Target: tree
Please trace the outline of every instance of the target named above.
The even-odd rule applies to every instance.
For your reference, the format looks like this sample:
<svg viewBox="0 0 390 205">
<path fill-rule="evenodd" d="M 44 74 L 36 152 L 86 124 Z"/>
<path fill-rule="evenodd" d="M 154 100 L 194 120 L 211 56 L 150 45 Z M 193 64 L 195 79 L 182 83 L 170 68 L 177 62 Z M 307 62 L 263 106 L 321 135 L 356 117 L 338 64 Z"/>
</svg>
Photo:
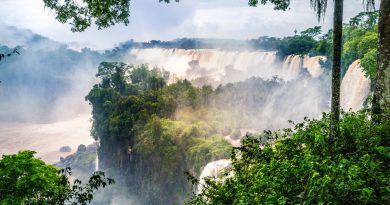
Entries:
<svg viewBox="0 0 390 205">
<path fill-rule="evenodd" d="M 329 115 L 325 114 L 321 120 L 306 120 L 302 123 L 298 123 L 292 130 L 286 130 L 284 134 L 268 132 L 258 135 L 245 137 L 240 147 L 234 148 L 231 157 L 231 164 L 215 178 L 208 177 L 204 179 L 205 183 L 199 185 L 197 180 L 191 180 L 203 188 L 201 192 L 195 193 L 189 201 L 184 204 L 190 205 L 221 204 L 389 204 L 390 199 L 388 185 L 390 176 L 388 158 L 388 152 L 390 128 L 389 114 L 382 125 L 370 125 L 370 117 L 366 111 L 355 113 L 343 113 L 340 118 L 341 136 L 350 140 L 344 141 L 341 146 L 334 146 L 326 142 L 329 131 Z"/>
<path fill-rule="evenodd" d="M 342 42 L 342 36 L 343 4 L 343 0 L 334 0 L 334 12 L 333 35 L 333 55 L 332 74 L 331 109 L 330 140 L 331 142 L 339 138 L 340 133 L 339 132 L 340 110 L 340 96 L 341 74 L 341 68 Z M 326 0 L 311 0 L 313 6 L 314 1 L 316 2 L 314 8 L 321 9 L 318 5 L 322 3 L 326 8 Z M 325 12 L 325 8 L 321 11 Z"/>
<path fill-rule="evenodd" d="M 331 112 L 330 141 L 338 140 L 339 134 L 339 129 L 340 107 L 340 96 L 341 74 L 341 61 L 342 39 L 342 34 L 343 4 L 343 0 L 335 0 L 334 7 L 334 18 L 333 31 L 333 53 L 332 76 L 332 83 Z M 326 11 L 327 5 L 327 0 L 310 0 L 311 5 L 316 12 L 319 21 L 323 17 Z M 284 0 L 278 1 L 270 0 L 269 2 L 279 5 L 284 10 L 289 6 L 290 0 Z M 259 3 L 266 4 L 268 1 L 265 0 L 260 2 L 257 0 L 249 0 L 249 6 L 255 6 Z M 277 5 L 275 8 L 279 8 Z"/>
<path fill-rule="evenodd" d="M 339 139 L 340 133 L 339 129 L 340 113 L 340 96 L 341 74 L 341 66 L 342 48 L 343 42 L 342 38 L 343 30 L 343 0 L 334 0 L 333 30 L 333 43 L 332 76 L 331 102 L 330 135 L 330 141 L 332 142 Z M 310 0 L 311 5 L 316 12 L 319 21 L 323 17 L 326 11 L 327 5 L 327 0 Z M 366 1 L 366 9 L 370 9 L 374 4 L 374 0 L 363 0 Z"/>
<path fill-rule="evenodd" d="M 378 46 L 377 63 L 376 82 L 374 90 L 374 95 L 372 107 L 372 113 L 374 122 L 379 123 L 383 120 L 382 117 L 386 109 L 390 108 L 390 0 L 381 0 L 379 15 L 378 30 Z"/>
<path fill-rule="evenodd" d="M 85 0 L 81 1 L 85 4 L 80 4 L 80 1 L 76 0 L 68 0 L 64 1 L 52 0 L 43 0 L 45 7 L 46 7 L 55 12 L 55 17 L 59 22 L 64 23 L 68 23 L 72 26 L 71 30 L 74 32 L 83 32 L 94 23 L 98 27 L 99 31 L 101 29 L 107 28 L 116 24 L 121 23 L 128 25 L 129 21 L 130 11 L 130 0 L 112 0 L 108 1 L 104 0 Z M 159 0 L 159 2 L 164 2 L 169 3 L 171 0 Z M 177 2 L 179 0 L 174 0 Z"/>
<path fill-rule="evenodd" d="M 101 187 L 114 183 L 112 179 L 105 177 L 103 172 L 96 172 L 92 175 L 87 184 L 82 184 L 82 181 L 76 179 L 72 186 L 68 180 L 68 177 L 71 173 L 69 168 L 58 171 L 58 169 L 51 165 L 47 165 L 41 160 L 34 157 L 35 152 L 31 151 L 22 151 L 17 154 L 11 155 L 4 155 L 2 159 L 0 159 L 0 204 L 8 205 L 15 204 L 57 204 L 61 205 L 68 204 L 76 205 L 79 204 L 83 205 L 89 203 L 93 198 L 93 192 Z"/>
<path fill-rule="evenodd" d="M 105 87 L 111 87 L 115 89 L 121 93 L 125 93 L 126 84 L 125 73 L 130 69 L 127 65 L 123 63 L 111 62 L 103 62 L 99 65 L 98 70 L 98 74 L 97 72 L 96 77 L 100 77 L 102 80 L 102 86 Z"/>
<path fill-rule="evenodd" d="M 321 26 L 315 26 L 315 27 L 307 29 L 301 32 L 301 35 L 304 36 L 308 36 L 312 38 L 316 38 L 317 37 L 322 33 Z"/>
</svg>

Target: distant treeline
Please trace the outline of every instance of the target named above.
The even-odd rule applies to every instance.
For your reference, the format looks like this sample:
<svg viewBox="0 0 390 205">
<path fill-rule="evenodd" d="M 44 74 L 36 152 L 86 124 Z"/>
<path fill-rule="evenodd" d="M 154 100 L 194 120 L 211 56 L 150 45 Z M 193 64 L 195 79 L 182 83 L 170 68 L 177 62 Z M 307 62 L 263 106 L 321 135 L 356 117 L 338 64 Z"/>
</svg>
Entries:
<svg viewBox="0 0 390 205">
<path fill-rule="evenodd" d="M 277 51 L 280 57 L 282 57 L 293 54 L 324 54 L 327 52 L 321 48 L 317 48 L 321 38 L 322 39 L 326 38 L 327 34 L 320 37 L 322 32 L 320 26 L 316 26 L 316 27 L 308 29 L 299 33 L 296 32 L 295 36 L 290 36 L 281 38 L 275 37 L 262 36 L 256 39 L 243 40 L 223 39 L 201 38 L 181 38 L 170 41 L 152 40 L 148 42 L 137 42 L 133 40 L 126 41 L 108 52 L 109 53 L 115 54 L 134 48 L 142 49 L 149 48 L 162 48 L 171 49 L 175 48 L 180 49 L 218 49 L 240 51 L 252 51 L 256 50 L 269 51 Z"/>
</svg>

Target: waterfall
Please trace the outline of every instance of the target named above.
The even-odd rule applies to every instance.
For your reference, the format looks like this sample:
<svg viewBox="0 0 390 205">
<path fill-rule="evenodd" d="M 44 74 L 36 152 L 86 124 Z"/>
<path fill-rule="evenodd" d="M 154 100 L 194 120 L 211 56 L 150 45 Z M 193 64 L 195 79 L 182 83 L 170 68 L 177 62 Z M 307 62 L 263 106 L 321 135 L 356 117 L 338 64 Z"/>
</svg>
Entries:
<svg viewBox="0 0 390 205">
<path fill-rule="evenodd" d="M 357 60 L 351 64 L 348 69 L 342 81 L 341 86 L 341 105 L 343 109 L 347 110 L 351 109 L 353 111 L 357 111 L 362 108 L 365 101 L 369 94 L 371 82 L 369 78 L 365 76 L 365 75 L 360 64 L 360 60 Z"/>
<path fill-rule="evenodd" d="M 303 62 L 301 56 L 297 55 L 290 55 L 286 57 L 283 63 L 282 70 L 284 71 L 282 75 L 283 79 L 289 80 L 297 78 L 300 72 L 303 65 Z"/>
<path fill-rule="evenodd" d="M 318 77 L 323 74 L 323 70 L 321 64 L 319 63 L 326 60 L 326 57 L 322 56 L 316 56 L 310 57 L 306 55 L 303 60 L 303 67 L 308 69 L 309 73 L 313 76 L 311 77 Z"/>
<path fill-rule="evenodd" d="M 297 55 L 293 55 L 287 56 L 283 62 L 279 61 L 275 52 L 257 51 L 228 51 L 217 49 L 188 49 L 190 50 L 177 49 L 149 48 L 151 49 L 132 49 L 129 54 L 127 60 L 135 64 L 146 63 L 152 66 L 162 67 L 170 72 L 175 74 L 180 78 L 186 78 L 191 80 L 202 77 L 207 77 L 219 82 L 223 83 L 240 81 L 253 76 L 260 77 L 268 79 L 274 76 L 278 76 L 286 80 L 296 79 L 302 70 L 306 68 L 313 77 L 319 77 L 322 73 L 322 68 L 319 62 L 326 58 L 319 56 L 313 57 Z"/>
<path fill-rule="evenodd" d="M 99 162 L 98 153 L 97 153 L 95 161 L 95 171 L 99 171 Z"/>
<path fill-rule="evenodd" d="M 228 142 L 234 147 L 239 147 L 241 144 L 241 140 L 240 138 L 236 139 L 233 139 L 231 135 L 228 135 L 223 138 Z"/>
<path fill-rule="evenodd" d="M 323 56 L 316 56 L 312 57 L 305 55 L 288 55 L 283 62 L 282 69 L 283 70 L 282 75 L 285 80 L 289 80 L 296 79 L 302 71 L 303 68 L 307 69 L 311 76 L 315 78 L 320 76 L 323 72 L 323 69 L 320 63 L 321 61 L 325 61 L 327 59 Z"/>
<path fill-rule="evenodd" d="M 207 177 L 212 177 L 217 178 L 221 177 L 218 175 L 226 168 L 231 164 L 231 161 L 226 159 L 221 159 L 209 163 L 204 167 L 199 178 L 201 178 L 200 179 L 197 192 L 201 192 L 205 183 L 204 178 Z"/>
</svg>

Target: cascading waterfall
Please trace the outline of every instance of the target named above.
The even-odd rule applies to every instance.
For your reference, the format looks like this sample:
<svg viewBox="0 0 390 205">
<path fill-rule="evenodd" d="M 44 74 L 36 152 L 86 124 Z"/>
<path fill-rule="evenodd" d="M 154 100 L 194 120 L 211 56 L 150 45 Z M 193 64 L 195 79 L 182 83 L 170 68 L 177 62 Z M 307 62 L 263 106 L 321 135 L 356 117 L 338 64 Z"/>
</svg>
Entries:
<svg viewBox="0 0 390 205">
<path fill-rule="evenodd" d="M 323 74 L 323 70 L 322 67 L 321 62 L 325 62 L 326 61 L 326 57 L 322 56 L 315 56 L 311 57 L 307 56 L 304 56 L 303 63 L 303 67 L 308 69 L 309 73 L 315 78 L 318 77 Z"/>
<path fill-rule="evenodd" d="M 282 74 L 282 78 L 288 80 L 289 80 L 297 78 L 300 72 L 303 65 L 302 57 L 298 55 L 290 55 L 286 57 L 283 63 L 282 70 L 283 70 Z"/>
<path fill-rule="evenodd" d="M 99 161 L 98 154 L 96 155 L 95 164 L 95 171 L 99 171 Z"/>
<path fill-rule="evenodd" d="M 95 141 L 96 148 L 96 152 L 95 165 L 95 172 L 98 171 L 99 171 L 99 154 L 100 140 L 96 140 L 98 141 Z"/>
<path fill-rule="evenodd" d="M 327 59 L 323 56 L 316 56 L 312 57 L 305 55 L 290 55 L 285 58 L 285 59 L 282 66 L 282 78 L 286 80 L 289 80 L 296 79 L 299 75 L 303 68 L 307 69 L 311 76 L 315 78 L 320 76 L 323 72 L 322 66 L 321 66 L 320 62 L 325 60 Z"/>
<path fill-rule="evenodd" d="M 234 82 L 242 80 L 249 77 L 255 76 L 265 78 L 270 78 L 274 76 L 278 76 L 286 80 L 296 79 L 302 70 L 306 68 L 313 77 L 317 77 L 321 75 L 323 71 L 319 61 L 326 58 L 319 56 L 313 57 L 297 55 L 293 55 L 287 56 L 283 62 L 279 61 L 275 52 L 255 51 L 228 51 L 216 49 L 191 49 L 187 50 L 181 49 L 174 49 L 152 48 L 150 49 L 132 49 L 129 56 L 134 58 L 130 60 L 133 63 L 148 63 L 149 65 L 161 67 L 182 78 L 193 79 L 200 77 L 208 77 L 220 82 Z M 191 64 L 190 62 L 196 62 Z"/>
<path fill-rule="evenodd" d="M 351 64 L 348 69 L 342 81 L 341 86 L 341 105 L 343 109 L 347 110 L 351 109 L 353 111 L 357 111 L 363 107 L 365 101 L 369 95 L 371 82 L 369 78 L 365 76 L 365 75 L 360 64 L 360 60 L 357 60 Z"/>
<path fill-rule="evenodd" d="M 205 183 L 204 178 L 208 177 L 212 177 L 216 178 L 220 177 L 219 174 L 226 168 L 231 164 L 231 161 L 227 159 L 221 159 L 209 163 L 204 167 L 199 178 L 200 179 L 197 191 L 200 193 Z"/>
</svg>

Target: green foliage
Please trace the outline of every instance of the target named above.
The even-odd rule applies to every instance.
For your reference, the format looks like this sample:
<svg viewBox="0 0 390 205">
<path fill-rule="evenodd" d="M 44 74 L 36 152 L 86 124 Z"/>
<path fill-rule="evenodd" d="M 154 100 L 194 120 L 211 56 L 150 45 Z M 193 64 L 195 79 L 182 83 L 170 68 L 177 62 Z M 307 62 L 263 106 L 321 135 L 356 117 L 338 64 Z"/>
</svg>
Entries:
<svg viewBox="0 0 390 205">
<path fill-rule="evenodd" d="M 317 15 L 318 21 L 322 20 L 321 19 L 322 16 L 323 18 L 326 12 L 327 6 L 327 0 L 310 0 L 311 7 L 314 9 Z"/>
<path fill-rule="evenodd" d="M 188 163 L 191 164 L 194 173 L 200 173 L 203 166 L 205 166 L 205 162 L 210 162 L 215 160 L 220 159 L 228 158 L 231 151 L 231 145 L 225 141 L 221 135 L 216 134 L 205 138 L 197 137 L 198 138 L 193 138 L 188 149 Z"/>
<path fill-rule="evenodd" d="M 183 192 L 188 194 L 191 187 L 188 183 L 184 172 L 189 171 L 192 173 L 200 173 L 202 167 L 208 162 L 212 160 L 228 157 L 232 147 L 219 136 L 215 136 L 215 130 L 205 123 L 200 122 L 196 124 L 188 124 L 184 122 L 175 120 L 165 119 L 153 116 L 147 123 L 143 129 L 141 134 L 136 137 L 133 152 L 139 156 L 139 162 L 135 165 L 139 168 L 137 176 L 142 179 L 142 188 L 141 193 L 148 195 L 147 202 L 152 203 L 157 201 L 174 202 L 184 196 Z M 162 196 L 160 192 L 165 193 Z M 156 193 L 156 186 L 158 188 Z"/>
<path fill-rule="evenodd" d="M 278 46 L 278 51 L 280 56 L 285 56 L 293 54 L 308 54 L 313 51 L 316 46 L 316 42 L 313 37 L 315 36 L 310 36 L 305 33 L 300 34 L 302 35 L 297 35 L 289 37 L 286 37 L 281 40 Z"/>
<path fill-rule="evenodd" d="M 115 0 L 105 1 L 83 0 L 83 4 L 78 3 L 76 0 L 69 0 L 62 2 L 55 0 L 43 0 L 46 7 L 54 11 L 56 15 L 56 20 L 62 23 L 69 22 L 72 26 L 71 30 L 74 32 L 81 32 L 86 30 L 94 22 L 98 27 L 98 29 L 106 28 L 114 25 L 117 23 L 124 23 L 126 26 L 129 22 L 130 8 L 130 0 Z"/>
<path fill-rule="evenodd" d="M 186 79 L 167 86 L 166 81 L 169 77 L 169 73 L 157 68 L 150 69 L 145 65 L 134 66 L 121 63 L 112 63 L 104 62 L 100 65 L 97 76 L 101 78 L 101 82 L 95 86 L 86 97 L 93 107 L 93 124 L 92 133 L 95 138 L 100 140 L 99 157 L 100 169 L 114 169 L 125 176 L 125 182 L 137 195 L 143 195 L 143 203 L 150 204 L 160 203 L 167 204 L 182 201 L 185 194 L 190 192 L 191 186 L 187 181 L 184 172 L 189 170 L 193 173 L 199 173 L 202 166 L 211 160 L 227 157 L 231 147 L 221 136 L 215 137 L 218 131 L 205 121 L 198 120 L 190 114 L 202 111 L 202 107 L 206 104 L 213 91 L 211 87 L 195 88 Z M 181 116 L 174 116 L 178 108 L 182 110 Z"/>
<path fill-rule="evenodd" d="M 361 12 L 356 16 L 351 18 L 349 22 L 349 25 L 355 28 L 362 28 L 366 30 L 372 30 L 377 26 L 378 22 L 378 20 L 379 12 Z"/>
<path fill-rule="evenodd" d="M 377 27 L 378 21 L 378 12 L 362 12 L 350 19 L 350 23 L 343 26 L 343 41 L 342 64 L 342 70 L 344 74 L 348 68 L 355 60 L 360 59 L 363 70 L 371 79 L 375 79 L 376 59 L 375 54 L 378 42 L 378 31 Z M 283 58 L 290 54 L 301 55 L 322 55 L 326 56 L 328 60 L 327 65 L 333 58 L 332 49 L 333 31 L 331 30 L 321 36 L 321 27 L 317 26 L 303 31 L 298 35 L 290 36 L 282 38 L 266 37 L 262 37 L 251 41 L 255 46 L 256 48 L 268 50 L 277 50 L 280 57 Z"/>
<path fill-rule="evenodd" d="M 316 26 L 312 28 L 309 28 L 301 32 L 301 35 L 304 36 L 308 36 L 313 38 L 317 37 L 322 33 L 321 26 Z"/>
<path fill-rule="evenodd" d="M 277 10 L 286 10 L 288 9 L 290 4 L 290 0 L 249 0 L 248 3 L 249 6 L 258 6 L 260 4 L 264 5 L 269 3 L 274 5 L 274 9 Z"/>
<path fill-rule="evenodd" d="M 24 151 L 14 155 L 4 155 L 0 162 L 0 200 L 1 204 L 37 204 L 49 202 L 68 189 L 66 186 L 61 186 L 61 176 L 57 174 L 57 169 L 53 166 L 47 165 L 42 161 L 33 157 L 34 151 Z"/>
<path fill-rule="evenodd" d="M 292 54 L 299 55 L 312 54 L 310 55 L 319 54 L 324 54 L 320 52 L 316 52 L 316 47 L 317 49 L 319 42 L 315 39 L 319 38 L 319 34 L 321 33 L 321 27 L 318 26 L 311 28 L 301 32 L 299 35 L 290 36 L 282 38 L 266 37 L 261 37 L 255 40 L 250 41 L 259 49 L 272 50 L 278 50 L 278 55 L 282 58 Z"/>
<path fill-rule="evenodd" d="M 200 193 L 195 195 L 187 204 L 325 204 L 388 204 L 390 200 L 389 161 L 390 154 L 389 141 L 390 131 L 389 120 L 379 125 L 372 125 L 366 112 L 359 113 L 343 113 L 340 123 L 341 133 L 341 139 L 333 143 L 329 143 L 329 115 L 325 114 L 321 120 L 306 120 L 302 123 L 296 124 L 294 130 L 285 130 L 283 135 L 276 133 L 271 134 L 272 141 L 264 141 L 258 138 L 248 137 L 244 140 L 242 146 L 236 149 L 232 155 L 232 167 L 234 174 L 223 181 L 210 179 L 206 180 L 205 189 Z"/>
<path fill-rule="evenodd" d="M 361 65 L 364 69 L 365 74 L 375 81 L 376 77 L 376 73 L 377 57 L 377 49 L 375 48 L 373 49 L 371 49 L 366 53 L 364 55 L 361 59 Z"/>
<path fill-rule="evenodd" d="M 83 0 L 81 4 L 78 0 L 68 0 L 64 1 L 52 0 L 43 0 L 45 7 L 49 8 L 49 9 L 54 11 L 56 16 L 56 20 L 62 23 L 68 23 L 72 26 L 71 31 L 76 32 L 82 32 L 89 28 L 93 23 L 97 26 L 99 30 L 102 29 L 107 28 L 116 24 L 121 23 L 128 25 L 129 21 L 130 13 L 130 0 L 112 0 L 108 1 L 102 0 Z M 170 0 L 158 0 L 161 2 L 170 3 Z M 176 3 L 180 0 L 175 0 Z"/>
<path fill-rule="evenodd" d="M 83 184 L 80 180 L 76 179 L 71 186 L 71 183 L 67 180 L 71 173 L 69 168 L 58 171 L 58 169 L 51 165 L 47 165 L 41 160 L 34 157 L 35 152 L 31 151 L 23 151 L 13 155 L 4 155 L 0 161 L 0 204 L 8 205 L 19 204 L 57 204 L 62 205 L 66 204 L 79 205 L 77 204 L 84 205 L 90 202 L 93 198 L 94 191 L 111 184 L 115 182 L 111 178 L 105 178 L 104 172 L 95 172 L 90 178 L 87 184 Z"/>
<path fill-rule="evenodd" d="M 344 40 L 342 57 L 343 59 L 343 67 L 344 73 L 352 62 L 358 59 L 361 59 L 361 64 L 366 75 L 375 80 L 376 74 L 375 75 L 376 67 L 376 53 L 378 42 L 378 35 L 377 26 L 378 16 L 378 12 L 363 12 L 351 19 L 349 24 L 344 26 Z"/>
</svg>

